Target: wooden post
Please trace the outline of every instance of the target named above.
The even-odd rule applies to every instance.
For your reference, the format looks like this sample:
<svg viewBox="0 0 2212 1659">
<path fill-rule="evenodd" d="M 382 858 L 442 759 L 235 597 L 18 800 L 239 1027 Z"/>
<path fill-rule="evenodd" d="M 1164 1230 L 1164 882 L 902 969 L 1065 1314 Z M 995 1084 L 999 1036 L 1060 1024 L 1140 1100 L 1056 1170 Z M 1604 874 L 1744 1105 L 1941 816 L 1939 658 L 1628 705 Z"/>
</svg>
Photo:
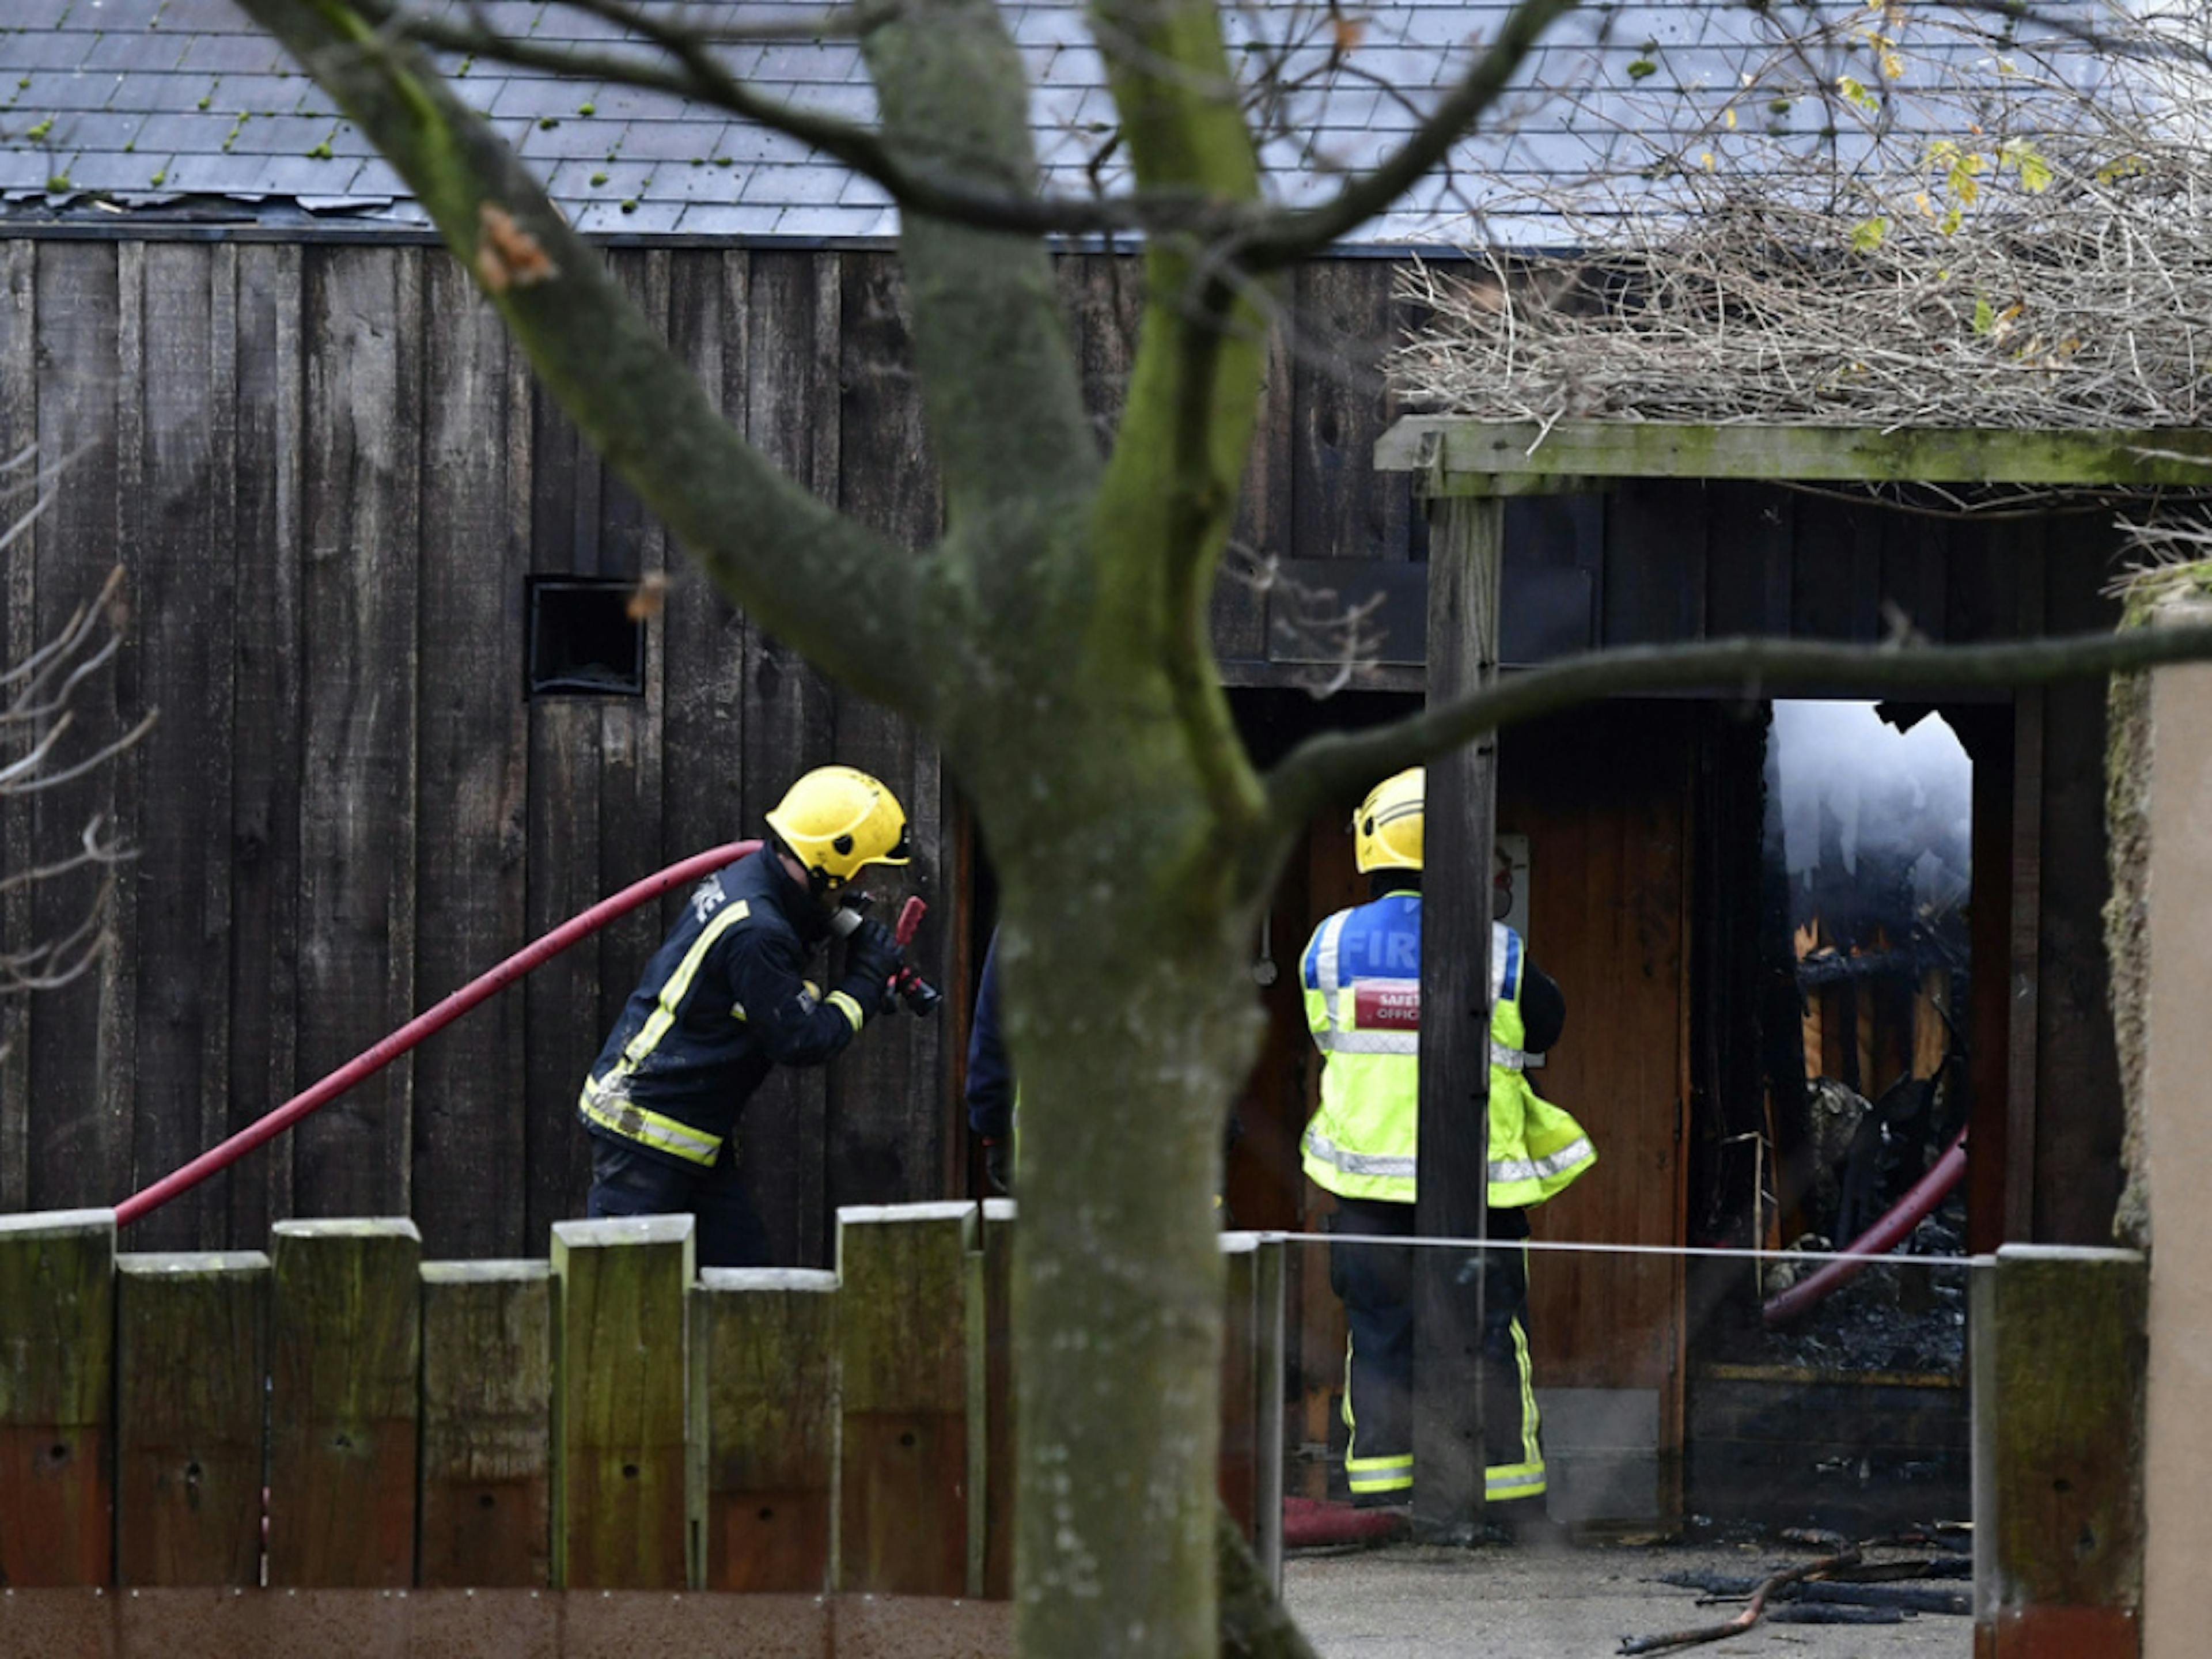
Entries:
<svg viewBox="0 0 2212 1659">
<path fill-rule="evenodd" d="M 556 1301 L 553 1515 L 555 1583 L 569 1588 L 684 1589 L 689 1583 L 690 1548 L 686 1434 L 687 1294 L 695 1276 L 694 1218 L 684 1215 L 556 1223 L 552 1230 L 552 1268 Z"/>
<path fill-rule="evenodd" d="M 420 1583 L 423 1587 L 536 1588 L 550 1583 L 551 1522 L 552 1302 L 550 1264 L 544 1261 L 490 1261 L 423 1263 L 421 1273 L 422 1359 Z"/>
<path fill-rule="evenodd" d="M 112 1563 L 111 1419 L 112 1389 L 115 1225 L 110 1210 L 76 1210 L 0 1217 L 0 1580 L 12 1589 L 106 1584 Z"/>
<path fill-rule="evenodd" d="M 271 1587 L 375 1588 L 408 1586 L 414 1578 L 418 1418 L 420 1235 L 411 1221 L 403 1218 L 282 1221 L 272 1227 L 271 1266 L 268 1583 Z"/>
<path fill-rule="evenodd" d="M 1258 1455 L 1255 1471 L 1255 1501 L 1256 1514 L 1255 1554 L 1261 1576 L 1279 1597 L 1281 1590 L 1283 1534 L 1284 1466 L 1285 1455 L 1285 1406 L 1288 1387 L 1285 1297 L 1286 1250 L 1280 1237 L 1262 1237 L 1255 1256 L 1254 1371 L 1258 1394 L 1255 1419 Z"/>
<path fill-rule="evenodd" d="M 117 1315 L 118 1583 L 126 1586 L 259 1585 L 261 1561 L 270 1258 L 260 1252 L 123 1255 L 118 1258 Z"/>
<path fill-rule="evenodd" d="M 839 1336 L 842 1389 L 837 1588 L 848 1591 L 955 1596 L 965 1594 L 968 1579 L 969 1302 L 967 1256 L 977 1227 L 974 1203 L 951 1202 L 840 1210 L 838 1228 Z"/>
<path fill-rule="evenodd" d="M 1222 1389 L 1223 1409 L 1219 1483 L 1223 1504 L 1250 1545 L 1262 1577 L 1279 1590 L 1281 1565 L 1285 1352 L 1284 1243 L 1253 1231 L 1222 1235 L 1226 1282 Z"/>
<path fill-rule="evenodd" d="M 692 1291 L 692 1437 L 703 1458 L 704 1589 L 819 1594 L 828 1588 L 837 1426 L 836 1276 L 831 1273 L 794 1269 L 707 1269 Z"/>
<path fill-rule="evenodd" d="M 1256 1418 L 1260 1390 L 1256 1371 L 1257 1312 L 1256 1289 L 1259 1234 L 1233 1231 L 1221 1236 L 1224 1270 L 1224 1344 L 1220 1375 L 1222 1415 L 1218 1455 L 1218 1488 L 1222 1504 L 1249 1545 L 1256 1540 L 1258 1467 L 1261 1460 Z"/>
<path fill-rule="evenodd" d="M 1421 1235 L 1481 1237 L 1486 1226 L 1490 948 L 1496 753 L 1495 735 L 1431 761 L 1426 779 L 1416 1224 Z M 1416 1316 L 1413 1413 L 1415 1535 L 1431 1541 L 1470 1541 L 1480 1530 L 1484 1489 L 1481 1277 L 1462 1285 L 1459 1252 L 1417 1249 L 1413 1255 Z M 1504 503 L 1495 496 L 1468 496 L 1433 501 L 1427 641 L 1427 705 L 1436 708 L 1496 678 Z"/>
<path fill-rule="evenodd" d="M 1975 1541 L 1975 1656 L 1986 1659 L 2136 1659 L 2144 1545 L 2140 1467 L 2148 1277 L 2143 1257 L 2132 1251 L 2011 1244 L 1973 1261 L 1970 1296 Z"/>
<path fill-rule="evenodd" d="M 1009 1198 L 984 1199 L 981 1208 L 983 1392 L 982 1573 L 980 1594 L 988 1600 L 1012 1600 L 1014 1588 L 1016 1444 L 1015 1433 L 1015 1381 L 1012 1347 L 1011 1307 L 1016 1204 Z"/>
</svg>

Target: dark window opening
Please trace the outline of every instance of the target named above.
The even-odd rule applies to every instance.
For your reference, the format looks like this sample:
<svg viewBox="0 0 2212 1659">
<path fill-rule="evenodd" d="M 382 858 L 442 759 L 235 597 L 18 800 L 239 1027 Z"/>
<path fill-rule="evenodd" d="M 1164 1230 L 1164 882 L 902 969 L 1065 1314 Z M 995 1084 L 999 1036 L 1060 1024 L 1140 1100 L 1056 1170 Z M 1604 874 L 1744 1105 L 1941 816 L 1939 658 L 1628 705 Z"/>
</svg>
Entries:
<svg viewBox="0 0 2212 1659">
<path fill-rule="evenodd" d="M 528 695 L 642 696 L 644 690 L 644 623 L 629 613 L 635 585 L 626 580 L 564 577 L 527 578 L 528 642 L 527 686 Z"/>
</svg>

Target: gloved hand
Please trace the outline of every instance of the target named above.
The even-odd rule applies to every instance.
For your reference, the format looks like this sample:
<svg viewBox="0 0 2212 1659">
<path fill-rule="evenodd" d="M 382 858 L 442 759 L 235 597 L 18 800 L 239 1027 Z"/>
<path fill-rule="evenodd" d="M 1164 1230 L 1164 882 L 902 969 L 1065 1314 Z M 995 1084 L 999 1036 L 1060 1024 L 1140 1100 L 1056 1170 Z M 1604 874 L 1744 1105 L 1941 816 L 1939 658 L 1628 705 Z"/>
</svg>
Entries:
<svg viewBox="0 0 2212 1659">
<path fill-rule="evenodd" d="M 1011 1194 L 1012 1167 L 1011 1146 L 1003 1139 L 986 1139 L 982 1144 L 986 1180 L 991 1194 L 1002 1196 Z"/>
<path fill-rule="evenodd" d="M 878 920 L 863 919 L 847 939 L 846 972 L 850 978 L 866 980 L 874 995 L 863 1002 L 872 1012 L 883 1000 L 886 982 L 902 963 L 902 952 L 891 929 Z"/>
</svg>

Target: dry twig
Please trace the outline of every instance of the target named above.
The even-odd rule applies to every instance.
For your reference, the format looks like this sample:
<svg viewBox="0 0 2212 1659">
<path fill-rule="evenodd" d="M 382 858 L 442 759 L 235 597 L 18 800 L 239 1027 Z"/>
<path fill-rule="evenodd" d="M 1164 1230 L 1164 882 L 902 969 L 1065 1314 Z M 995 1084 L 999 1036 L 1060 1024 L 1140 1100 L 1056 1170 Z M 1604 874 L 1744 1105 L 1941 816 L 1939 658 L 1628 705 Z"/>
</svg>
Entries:
<svg viewBox="0 0 2212 1659">
<path fill-rule="evenodd" d="M 1413 405 L 1496 419 L 2098 429 L 2199 427 L 2209 418 L 2198 320 L 2212 312 L 2212 137 L 2195 116 L 2187 77 L 2115 68 L 2089 93 L 2067 74 L 2004 58 L 1994 87 L 1987 59 L 1955 60 L 1927 53 L 1880 93 L 1844 76 L 1853 96 L 1829 110 L 1830 155 L 1819 161 L 1754 135 L 1707 130 L 1660 137 L 1646 177 L 1556 183 L 1543 199 L 1574 252 L 1488 262 L 1476 271 L 1412 271 L 1405 292 L 1434 319 L 1394 360 L 1395 383 Z M 1918 125 L 1908 133 L 1885 127 L 1891 98 L 1911 96 Z M 1955 137 L 1929 137 L 1930 121 L 1952 123 Z"/>
<path fill-rule="evenodd" d="M 108 769 L 145 737 L 155 720 L 150 714 L 121 733 L 85 748 L 69 740 L 79 731 L 77 704 L 92 682 L 118 654 L 127 620 L 123 570 L 118 566 L 93 599 L 80 606 L 44 643 L 0 672 L 0 800 L 41 794 Z M 0 999 L 59 988 L 88 970 L 108 946 L 110 918 L 122 866 L 135 856 L 106 813 L 94 809 L 81 825 L 73 850 L 14 868 L 0 867 L 0 898 L 6 899 L 9 936 L 0 946 Z M 34 449 L 0 462 L 0 501 L 27 495 L 32 498 L 0 533 L 0 552 L 27 535 L 53 498 L 64 461 L 41 466 Z M 32 890 L 75 884 L 63 904 L 64 918 L 33 933 Z"/>
</svg>

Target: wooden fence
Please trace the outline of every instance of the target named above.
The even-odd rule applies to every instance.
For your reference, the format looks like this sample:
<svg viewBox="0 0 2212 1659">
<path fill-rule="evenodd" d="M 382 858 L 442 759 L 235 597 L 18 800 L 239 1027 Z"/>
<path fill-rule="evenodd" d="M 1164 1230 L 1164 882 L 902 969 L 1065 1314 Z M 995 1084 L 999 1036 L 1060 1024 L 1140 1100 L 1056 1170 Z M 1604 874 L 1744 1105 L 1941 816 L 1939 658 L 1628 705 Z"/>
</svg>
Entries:
<svg viewBox="0 0 2212 1659">
<path fill-rule="evenodd" d="M 999 1200 L 842 1210 L 836 1271 L 696 1269 L 690 1217 L 556 1224 L 550 1261 L 424 1262 L 416 1225 L 404 1218 L 279 1222 L 267 1252 L 118 1255 L 112 1212 L 72 1211 L 0 1218 L 0 1601 L 20 1626 L 19 1591 L 73 1587 L 286 1591 L 583 1591 L 721 1592 L 1006 1599 L 1012 1590 L 1012 1360 L 1006 1340 L 1012 1205 Z M 1272 1571 L 1279 1569 L 1283 1379 L 1281 1243 L 1228 1234 L 1229 1342 L 1224 1372 L 1223 1492 Z"/>
</svg>

